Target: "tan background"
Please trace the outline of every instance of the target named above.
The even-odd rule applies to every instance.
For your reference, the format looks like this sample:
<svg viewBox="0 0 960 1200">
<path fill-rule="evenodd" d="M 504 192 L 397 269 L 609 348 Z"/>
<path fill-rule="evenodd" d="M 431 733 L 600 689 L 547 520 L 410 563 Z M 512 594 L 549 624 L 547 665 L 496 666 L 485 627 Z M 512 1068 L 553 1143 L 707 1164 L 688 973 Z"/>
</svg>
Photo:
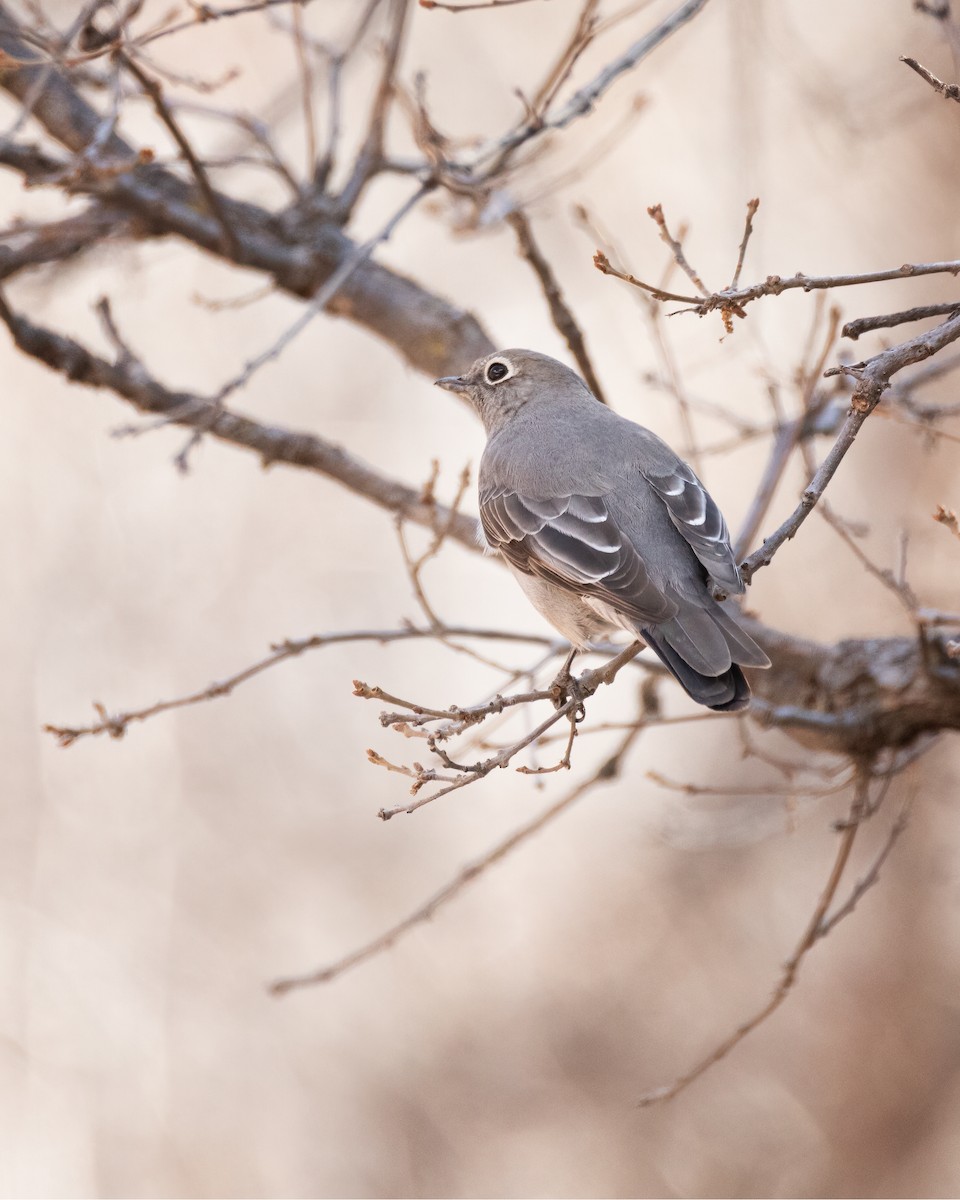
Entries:
<svg viewBox="0 0 960 1200">
<path fill-rule="evenodd" d="M 134 418 L 113 398 L 69 386 L 16 355 L 0 337 L 0 548 L 0 779 L 0 1191 L 9 1196 L 300 1195 L 955 1195 L 960 1187 L 960 834 L 957 742 L 946 739 L 902 780 L 858 849 L 851 879 L 879 846 L 896 802 L 914 792 L 915 817 L 878 887 L 809 960 L 795 996 L 767 1026 L 669 1107 L 638 1112 L 635 1097 L 682 1071 L 764 1000 L 807 919 L 827 873 L 845 797 L 787 803 L 775 772 L 742 754 L 732 723 L 719 720 L 646 735 L 617 786 L 600 790 L 394 950 L 328 987 L 273 1001 L 264 982 L 335 958 L 398 918 L 573 781 L 505 774 L 384 827 L 373 816 L 403 798 L 403 782 L 365 763 L 367 745 L 399 757 L 406 749 L 350 691 L 355 676 L 430 702 L 472 702 L 498 681 L 482 668 L 429 646 L 335 648 L 286 664 L 219 701 L 61 751 L 40 725 L 87 721 L 93 699 L 118 709 L 189 691 L 255 660 L 272 640 L 338 628 L 387 627 L 416 612 L 389 518 L 326 481 L 205 443 L 185 478 L 172 467 L 181 431 L 110 436 Z M 644 208 L 660 200 L 673 223 L 690 220 L 689 254 L 711 285 L 728 281 L 748 196 L 763 199 L 745 276 L 863 270 L 957 256 L 960 116 L 896 60 L 912 53 L 950 80 L 958 75 L 933 23 L 892 0 L 715 0 L 522 182 L 525 197 L 591 147 L 641 90 L 650 102 L 614 155 L 532 209 L 536 229 L 575 306 L 616 407 L 681 443 L 673 402 L 639 383 L 657 362 L 635 298 L 590 267 L 593 244 L 570 220 L 571 203 L 586 201 L 639 274 L 658 275 L 666 260 Z M 212 391 L 295 317 L 299 306 L 285 297 L 214 315 L 191 297 L 233 297 L 258 284 L 170 241 L 125 248 L 10 288 L 17 307 L 101 345 L 91 305 L 104 292 L 143 359 L 170 385 Z M 475 419 L 403 366 L 395 352 L 342 321 L 320 320 L 236 400 L 238 409 L 343 442 L 367 460 L 416 484 L 443 458 L 443 494 L 483 446 Z M 532 85 L 571 24 L 578 5 L 556 0 L 467 17 L 416 11 L 402 75 L 428 70 L 432 112 L 448 133 L 496 135 L 517 113 L 512 87 Z M 939 502 L 960 506 L 956 443 L 933 445 L 877 415 L 830 493 L 842 513 L 871 525 L 868 547 L 882 565 L 893 563 L 899 529 L 911 531 L 911 579 L 925 604 L 957 607 L 960 556 L 928 515 Z M 382 258 L 479 314 L 499 341 L 563 352 L 507 230 L 453 238 L 438 216 L 420 211 L 398 231 Z M 896 605 L 815 517 L 754 586 L 750 602 L 768 622 L 820 639 L 909 630 Z M 719 322 L 677 316 L 668 327 L 690 391 L 764 420 L 767 376 L 789 388 L 814 313 L 811 296 L 766 301 L 721 344 Z M 290 44 L 254 16 L 158 43 L 157 59 L 195 74 L 244 69 L 215 102 L 261 112 L 295 80 Z M 431 595 L 448 620 L 541 629 L 506 576 L 453 547 L 427 576 Z M 762 446 L 713 459 L 706 479 L 736 528 L 765 459 Z M 956 295 L 949 279 L 844 294 L 848 317 Z M 690 797 L 660 790 L 645 777 L 652 767 L 679 779 L 771 790 L 768 796 Z M 59 202 L 1 178 L 0 203 L 7 217 L 58 212 Z M 410 185 L 375 186 L 352 231 L 374 231 Z M 333 38 L 356 7 L 344 0 L 309 7 L 309 27 Z M 591 54 L 578 80 L 667 9 L 657 4 Z M 616 716 L 633 684 L 626 676 L 590 712 Z M 293 103 L 280 140 L 299 165 L 304 149 Z M 166 152 L 166 143 L 141 108 L 125 128 Z M 275 203 L 274 187 L 252 172 L 234 185 Z M 766 525 L 789 509 L 799 480 L 789 478 Z M 604 748 L 584 738 L 576 766 L 584 772 Z M 765 737 L 764 747 L 809 762 L 784 738 Z M 197 123 L 200 145 L 223 145 L 222 132 Z M 365 105 L 370 74 L 358 73 L 350 96 Z M 705 442 L 725 427 L 697 418 Z"/>
</svg>

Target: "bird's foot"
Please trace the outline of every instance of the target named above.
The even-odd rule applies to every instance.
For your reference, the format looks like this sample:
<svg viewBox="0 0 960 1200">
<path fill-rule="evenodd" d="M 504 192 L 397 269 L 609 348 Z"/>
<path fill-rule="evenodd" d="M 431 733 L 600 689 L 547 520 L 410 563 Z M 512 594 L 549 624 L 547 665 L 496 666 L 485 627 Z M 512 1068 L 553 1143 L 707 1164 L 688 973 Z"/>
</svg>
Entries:
<svg viewBox="0 0 960 1200">
<path fill-rule="evenodd" d="M 548 688 L 552 702 L 557 709 L 561 709 L 570 701 L 576 701 L 576 705 L 571 711 L 571 718 L 578 723 L 585 717 L 584 701 L 586 697 L 581 687 L 579 679 L 571 673 L 570 668 L 573 656 L 571 655 L 566 661 L 558 674 Z"/>
</svg>

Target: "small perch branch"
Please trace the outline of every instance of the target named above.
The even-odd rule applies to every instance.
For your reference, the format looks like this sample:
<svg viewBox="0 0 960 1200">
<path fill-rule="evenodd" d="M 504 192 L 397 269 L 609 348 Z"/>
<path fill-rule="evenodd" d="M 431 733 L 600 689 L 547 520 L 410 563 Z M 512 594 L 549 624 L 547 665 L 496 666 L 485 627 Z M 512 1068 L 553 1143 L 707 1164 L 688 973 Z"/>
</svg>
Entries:
<svg viewBox="0 0 960 1200">
<path fill-rule="evenodd" d="M 908 66 L 922 78 L 938 93 L 947 99 L 960 102 L 960 87 L 955 84 L 946 84 L 916 60 L 911 57 L 901 56 L 899 60 Z"/>
</svg>

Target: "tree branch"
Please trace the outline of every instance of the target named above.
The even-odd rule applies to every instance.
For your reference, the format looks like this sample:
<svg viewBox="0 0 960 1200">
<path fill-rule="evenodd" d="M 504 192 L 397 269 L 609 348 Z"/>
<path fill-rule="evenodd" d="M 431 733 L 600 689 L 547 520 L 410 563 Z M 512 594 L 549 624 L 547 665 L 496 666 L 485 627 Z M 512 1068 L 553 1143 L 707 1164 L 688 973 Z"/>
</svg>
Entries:
<svg viewBox="0 0 960 1200">
<path fill-rule="evenodd" d="M 94 202 L 78 215 L 40 225 L 14 226 L 0 233 L 0 255 L 0 282 L 8 279 L 22 271 L 50 263 L 67 261 L 104 242 L 132 237 L 136 234 L 136 219 Z"/>
<path fill-rule="evenodd" d="M 934 329 L 889 349 L 854 367 L 832 368 L 826 375 L 844 373 L 857 379 L 851 403 L 851 408 L 836 440 L 803 494 L 797 508 L 762 545 L 740 565 L 743 575 L 749 581 L 758 570 L 770 564 L 778 549 L 795 535 L 822 495 L 867 418 L 879 402 L 894 375 L 906 367 L 922 361 L 941 350 L 960 336 L 960 313 Z"/>
<path fill-rule="evenodd" d="M 163 416 L 173 424 L 203 431 L 220 440 L 256 451 L 265 466 L 278 462 L 318 472 L 412 522 L 434 529 L 450 526 L 447 536 L 471 548 L 477 548 L 477 521 L 462 514 L 453 513 L 435 500 L 425 504 L 421 491 L 384 476 L 343 449 L 312 434 L 295 432 L 276 426 L 266 426 L 193 393 L 171 391 L 150 376 L 141 366 L 122 357 L 112 365 L 74 340 L 41 327 L 14 313 L 0 294 L 0 319 L 9 329 L 18 348 L 76 383 L 112 390 L 142 412 Z"/>
<path fill-rule="evenodd" d="M 514 230 L 521 255 L 530 265 L 540 282 L 554 325 L 564 338 L 588 386 L 595 397 L 603 403 L 607 402 L 587 351 L 584 336 L 572 312 L 564 298 L 554 272 L 534 239 L 529 220 L 522 211 L 515 210 L 505 218 Z"/>
<path fill-rule="evenodd" d="M 861 823 L 867 814 L 869 775 L 864 771 L 856 783 L 848 817 L 842 828 L 839 846 L 824 889 L 797 947 L 784 967 L 771 999 L 691 1069 L 667 1086 L 654 1089 L 641 1096 L 637 1105 L 646 1107 L 672 1099 L 723 1058 L 776 1011 L 787 998 L 795 984 L 805 957 L 819 940 L 824 937 L 835 922 L 826 922 L 827 913 L 835 897 Z M 844 905 L 846 915 L 853 908 Z"/>
</svg>

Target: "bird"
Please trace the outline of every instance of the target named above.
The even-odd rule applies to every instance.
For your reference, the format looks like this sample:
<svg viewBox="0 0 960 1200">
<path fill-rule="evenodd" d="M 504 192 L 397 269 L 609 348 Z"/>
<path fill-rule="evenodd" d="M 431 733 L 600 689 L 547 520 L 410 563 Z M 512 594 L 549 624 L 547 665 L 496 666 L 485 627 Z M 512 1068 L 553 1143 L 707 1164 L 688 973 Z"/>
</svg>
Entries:
<svg viewBox="0 0 960 1200">
<path fill-rule="evenodd" d="M 748 706 L 751 694 L 742 667 L 769 668 L 767 655 L 736 621 L 736 609 L 727 597 L 744 593 L 745 586 L 721 511 L 689 465 L 653 432 L 622 416 L 596 398 L 582 378 L 558 360 L 529 349 L 505 349 L 479 358 L 464 375 L 437 378 L 436 385 L 469 401 L 481 419 L 488 439 L 480 463 L 478 484 L 481 527 L 488 546 L 504 558 L 532 604 L 573 647 L 569 660 L 593 641 L 621 628 L 650 648 L 693 700 L 716 711 L 738 711 Z"/>
</svg>

